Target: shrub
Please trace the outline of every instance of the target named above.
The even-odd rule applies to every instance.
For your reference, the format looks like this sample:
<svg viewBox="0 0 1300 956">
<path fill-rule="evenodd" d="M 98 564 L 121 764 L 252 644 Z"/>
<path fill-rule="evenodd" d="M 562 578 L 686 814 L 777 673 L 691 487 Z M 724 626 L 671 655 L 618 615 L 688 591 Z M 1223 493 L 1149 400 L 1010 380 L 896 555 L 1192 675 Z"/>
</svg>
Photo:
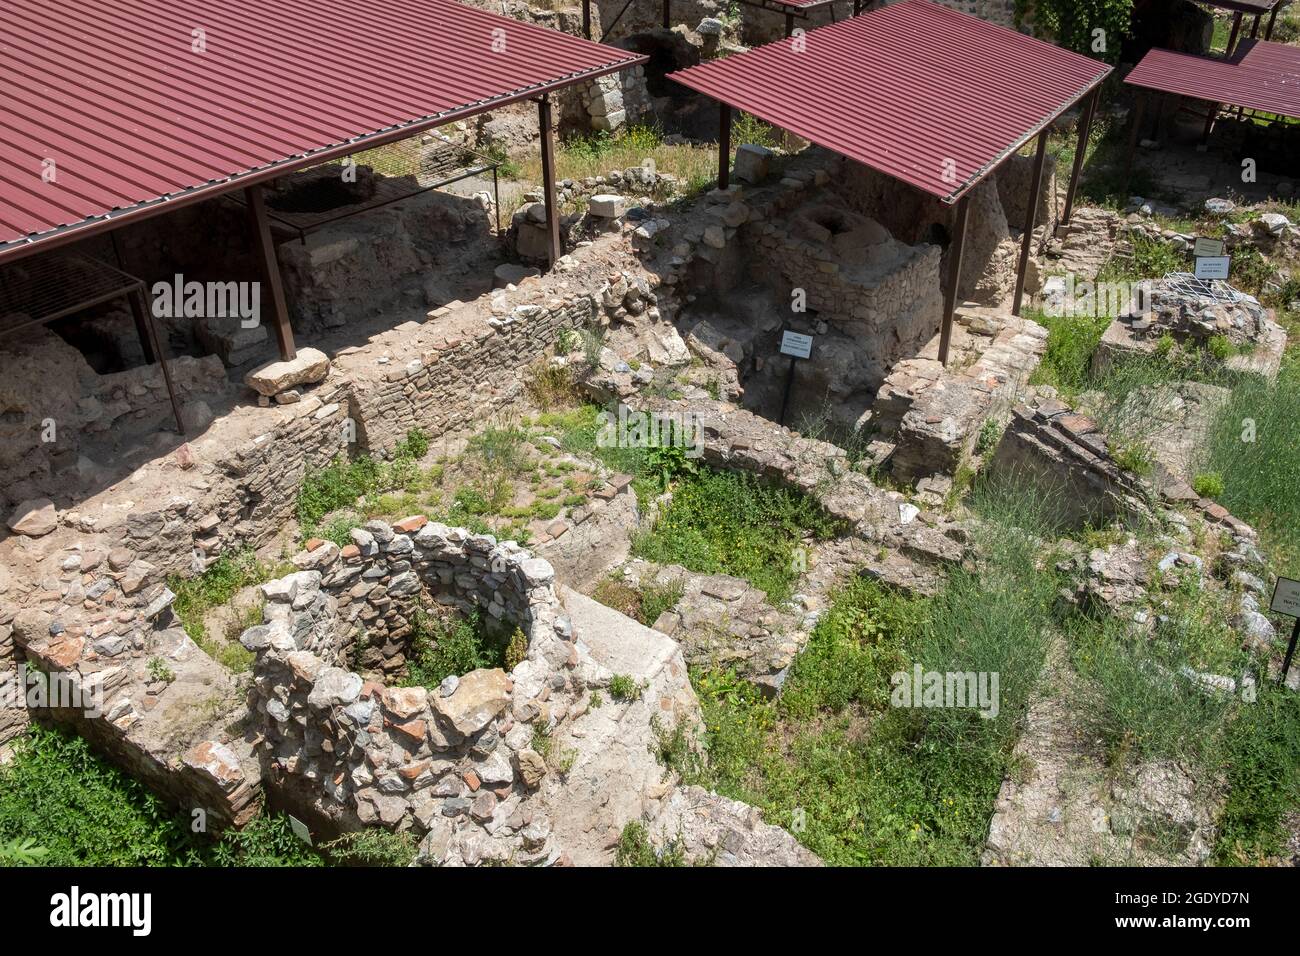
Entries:
<svg viewBox="0 0 1300 956">
<path fill-rule="evenodd" d="M 467 617 L 454 614 L 445 614 L 420 608 L 414 613 L 410 660 L 404 686 L 423 686 L 433 690 L 448 676 L 459 676 L 480 668 L 500 668 L 511 671 L 527 654 L 527 640 L 521 629 L 506 630 L 489 622 L 476 610 Z"/>
<path fill-rule="evenodd" d="M 404 867 L 410 864 L 418 849 L 413 836 L 408 832 L 391 832 L 380 828 L 370 827 L 359 831 L 347 833 L 321 845 L 321 850 L 328 854 L 331 862 L 345 866 L 371 866 Z"/>
<path fill-rule="evenodd" d="M 217 842 L 191 832 L 189 815 L 176 812 L 134 779 L 98 757 L 84 739 L 62 731 L 34 725 L 15 742 L 14 760 L 0 768 L 0 847 L 6 847 L 14 863 L 36 862 L 50 866 L 141 866 L 192 865 L 253 866 L 320 865 L 319 857 L 290 833 L 285 817 L 259 817 L 239 831 L 227 831 Z"/>
<path fill-rule="evenodd" d="M 634 538 L 633 549 L 635 555 L 663 564 L 677 563 L 699 573 L 724 573 L 742 577 L 767 594 L 775 604 L 787 600 L 801 571 L 795 555 L 806 534 L 825 539 L 839 533 L 839 525 L 811 498 L 797 491 L 767 483 L 752 474 L 701 468 L 694 474 L 684 475 L 675 488 L 672 499 L 651 530 Z"/>
<path fill-rule="evenodd" d="M 1030 380 L 1035 384 L 1051 385 L 1069 397 L 1087 387 L 1091 358 L 1110 320 L 1106 318 L 1078 317 L 1052 317 L 1040 313 L 1032 315 L 1033 320 L 1048 329 L 1047 347 L 1042 361 Z"/>
<path fill-rule="evenodd" d="M 691 865 L 686 859 L 684 848 L 679 840 L 670 841 L 662 850 L 656 850 L 652 844 L 645 826 L 637 820 L 625 824 L 615 848 L 614 865 L 620 867 L 679 867 Z"/>
<path fill-rule="evenodd" d="M 1193 480 L 1192 486 L 1197 495 L 1203 498 L 1217 499 L 1224 494 L 1224 484 L 1222 476 L 1217 473 L 1198 473 Z"/>
<path fill-rule="evenodd" d="M 640 696 L 641 687 L 631 676 L 624 674 L 614 674 L 610 681 L 608 689 L 612 698 L 622 701 L 630 701 Z"/>
<path fill-rule="evenodd" d="M 1054 37 L 1059 45 L 1080 53 L 1112 62 L 1117 62 L 1124 38 L 1129 34 L 1133 9 L 1133 0 L 1036 0 L 1033 7 L 1038 28 L 1047 35 Z M 1017 0 L 1016 9 L 1017 19 L 1022 18 L 1028 5 L 1026 0 Z M 1099 46 L 1099 39 L 1105 42 Z"/>
</svg>

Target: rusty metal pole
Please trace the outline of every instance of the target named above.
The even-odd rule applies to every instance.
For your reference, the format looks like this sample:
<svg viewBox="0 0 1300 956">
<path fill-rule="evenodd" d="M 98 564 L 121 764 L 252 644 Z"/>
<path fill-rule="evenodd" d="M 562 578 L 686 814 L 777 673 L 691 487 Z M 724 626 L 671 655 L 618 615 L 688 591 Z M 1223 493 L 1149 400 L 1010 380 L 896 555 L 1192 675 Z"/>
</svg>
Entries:
<svg viewBox="0 0 1300 956">
<path fill-rule="evenodd" d="M 1039 135 L 1023 235 L 1022 240 L 1012 309 L 1013 315 L 1020 316 L 1028 265 L 1036 221 L 1037 207 L 1041 191 L 1041 182 L 1044 169 L 1048 132 L 1046 128 Z"/>
<path fill-rule="evenodd" d="M 246 187 L 245 196 L 252 220 L 255 250 L 263 272 L 263 276 L 271 292 L 271 303 L 274 315 L 274 329 L 282 361 L 289 361 L 296 357 L 296 349 L 291 326 L 289 320 L 280 271 L 265 206 L 261 184 Z"/>
<path fill-rule="evenodd" d="M 724 102 L 720 102 L 719 133 L 719 158 L 717 188 L 723 190 L 729 189 L 730 162 L 731 106 Z"/>
<path fill-rule="evenodd" d="M 185 435 L 186 431 L 181 409 L 170 372 L 169 361 L 167 350 L 153 320 L 153 313 L 146 286 L 142 282 L 128 297 L 137 326 L 142 328 L 148 340 L 146 352 L 154 355 L 163 375 L 165 385 L 180 435 Z"/>
<path fill-rule="evenodd" d="M 1279 3 L 1272 9 L 1264 37 L 1266 41 L 1271 40 L 1278 13 L 1281 8 L 1285 4 Z"/>
<path fill-rule="evenodd" d="M 1100 91 L 1096 89 L 1088 98 L 1081 117 L 1078 142 L 1065 201 L 1062 225 L 1070 224 L 1079 181 L 1087 150 L 1091 128 Z"/>
<path fill-rule="evenodd" d="M 590 4 L 591 0 L 583 0 L 582 9 L 582 24 L 584 37 L 588 40 L 592 40 L 591 25 L 591 13 Z"/>
<path fill-rule="evenodd" d="M 1243 15 L 1239 10 L 1234 16 L 1232 28 L 1225 52 L 1225 57 L 1231 57 L 1237 42 L 1242 23 Z"/>
<path fill-rule="evenodd" d="M 1132 166 L 1138 142 L 1140 129 L 1143 117 L 1147 96 L 1146 92 L 1139 92 L 1134 108 L 1125 165 L 1125 179 L 1126 185 L 1131 177 Z"/>
<path fill-rule="evenodd" d="M 562 254 L 558 203 L 556 196 L 556 180 L 551 102 L 548 94 L 543 94 L 539 99 L 539 125 L 541 140 L 541 153 L 543 184 L 543 193 L 548 232 L 549 261 L 552 268 Z"/>
<path fill-rule="evenodd" d="M 947 366 L 948 362 L 953 320 L 961 276 L 964 245 L 966 235 L 969 201 L 969 193 L 958 201 L 953 237 L 949 250 L 950 261 L 948 282 L 944 297 L 944 309 L 941 326 L 938 358 L 942 365 Z"/>
<path fill-rule="evenodd" d="M 794 27 L 794 17 L 792 13 L 785 13 L 785 37 L 789 38 L 792 34 Z"/>
</svg>

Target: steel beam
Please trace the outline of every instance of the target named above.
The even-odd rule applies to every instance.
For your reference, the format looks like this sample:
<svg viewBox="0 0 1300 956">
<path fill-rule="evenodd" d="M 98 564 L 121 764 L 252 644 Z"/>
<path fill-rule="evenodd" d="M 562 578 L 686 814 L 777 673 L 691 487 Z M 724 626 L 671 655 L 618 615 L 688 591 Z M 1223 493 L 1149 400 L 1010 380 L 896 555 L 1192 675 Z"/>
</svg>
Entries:
<svg viewBox="0 0 1300 956">
<path fill-rule="evenodd" d="M 544 94 L 538 99 L 539 111 L 539 129 L 541 141 L 541 155 L 544 205 L 546 214 L 548 234 L 549 263 L 552 268 L 562 254 L 560 235 L 560 220 L 556 191 L 556 182 L 552 112 L 551 103 L 548 94 Z"/>
<path fill-rule="evenodd" d="M 245 188 L 245 196 L 250 212 L 253 229 L 254 246 L 264 279 L 271 293 L 270 300 L 272 306 L 275 332 L 281 359 L 287 361 L 296 357 L 296 349 L 287 310 L 281 275 L 269 224 L 261 184 L 256 184 Z"/>
<path fill-rule="evenodd" d="M 1020 316 L 1028 265 L 1035 228 L 1037 207 L 1041 191 L 1041 183 L 1045 162 L 1048 131 L 1045 127 L 1038 138 L 1036 155 L 1035 159 L 1019 259 L 1012 312 L 1015 316 Z"/>
<path fill-rule="evenodd" d="M 719 143 L 718 176 L 717 185 L 719 189 L 724 190 L 729 187 L 730 171 L 731 106 L 724 102 L 720 102 L 719 121 Z"/>
<path fill-rule="evenodd" d="M 1062 220 L 1062 226 L 1070 224 L 1079 181 L 1087 150 L 1091 128 L 1100 92 L 1100 87 L 1091 93 L 1084 105 L 1080 121 L 1079 137 L 1067 192 Z"/>
<path fill-rule="evenodd" d="M 964 246 L 966 236 L 969 202 L 969 192 L 958 201 L 953 237 L 949 249 L 949 275 L 944 297 L 944 309 L 941 326 L 938 359 L 945 367 L 948 362 L 953 320 L 961 277 Z"/>
</svg>

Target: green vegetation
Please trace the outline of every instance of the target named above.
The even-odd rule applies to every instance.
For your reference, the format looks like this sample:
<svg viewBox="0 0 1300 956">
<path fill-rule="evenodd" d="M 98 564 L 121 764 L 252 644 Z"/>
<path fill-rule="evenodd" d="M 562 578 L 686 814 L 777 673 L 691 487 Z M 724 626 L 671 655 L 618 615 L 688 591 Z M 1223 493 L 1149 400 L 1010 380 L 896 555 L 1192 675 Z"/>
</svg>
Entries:
<svg viewBox="0 0 1300 956">
<path fill-rule="evenodd" d="M 630 701 L 640 696 L 641 687 L 631 676 L 624 674 L 614 674 L 611 679 L 608 686 L 609 693 L 613 699 L 621 701 Z"/>
<path fill-rule="evenodd" d="M 1234 385 L 1230 399 L 1216 413 L 1207 435 L 1202 470 L 1221 476 L 1222 490 L 1215 498 L 1226 508 L 1259 529 L 1263 543 L 1272 552 L 1282 572 L 1300 576 L 1300 495 L 1300 483 L 1296 479 L 1296 464 L 1300 457 L 1300 354 L 1293 348 L 1287 355 L 1275 384 L 1253 375 L 1243 375 Z"/>
<path fill-rule="evenodd" d="M 1047 348 L 1043 359 L 1031 378 L 1031 384 L 1051 385 L 1066 396 L 1074 395 L 1086 388 L 1090 378 L 1090 364 L 1092 355 L 1111 320 L 1107 317 L 1102 318 L 1065 316 L 1057 317 L 1027 311 L 1026 316 L 1048 329 Z"/>
<path fill-rule="evenodd" d="M 614 865 L 621 867 L 681 867 L 706 864 L 698 864 L 688 861 L 680 841 L 674 840 L 658 851 L 652 845 L 644 825 L 636 820 L 625 825 L 615 849 Z"/>
<path fill-rule="evenodd" d="M 672 499 L 651 529 L 633 539 L 633 554 L 663 564 L 677 563 L 700 573 L 727 573 L 747 580 L 777 604 L 788 598 L 801 571 L 796 552 L 801 548 L 805 537 L 830 538 L 840 530 L 837 523 L 811 498 L 795 490 L 768 484 L 752 474 L 703 468 L 680 476 L 674 486 Z"/>
<path fill-rule="evenodd" d="M 1224 492 L 1224 482 L 1222 476 L 1216 472 L 1198 473 L 1193 479 L 1192 486 L 1196 494 L 1204 498 L 1216 499 L 1222 496 Z"/>
<path fill-rule="evenodd" d="M 392 832 L 379 828 L 371 827 L 366 829 L 345 834 L 321 845 L 321 850 L 328 853 L 331 863 L 339 866 L 394 867 L 404 867 L 409 865 L 419 849 L 411 832 Z"/>
<path fill-rule="evenodd" d="M 1121 49 L 1121 45 L 1129 30 L 1133 11 L 1133 0 L 1037 0 L 1033 5 L 1035 21 L 1044 34 L 1055 38 L 1059 45 L 1108 62 L 1117 62 Z M 1028 8 L 1027 0 L 1017 0 L 1016 13 L 1018 19 L 1023 17 Z"/>
<path fill-rule="evenodd" d="M 296 513 L 303 539 L 311 538 L 321 532 L 320 523 L 327 515 L 340 510 L 355 507 L 362 498 L 396 490 L 412 494 L 423 489 L 425 481 L 417 463 L 428 452 L 428 437 L 420 429 L 414 429 L 395 446 L 391 461 L 383 463 L 365 454 L 351 460 L 340 457 L 324 468 L 310 473 L 305 477 L 297 498 Z M 346 543 L 347 516 L 324 529 L 336 543 Z"/>
<path fill-rule="evenodd" d="M 520 628 L 512 630 L 495 625 L 476 611 L 467 616 L 420 609 L 414 615 L 410 658 L 404 686 L 421 686 L 434 689 L 448 676 L 459 676 L 480 668 L 501 668 L 509 671 L 522 661 L 527 651 L 527 639 Z"/>
<path fill-rule="evenodd" d="M 988 522 L 981 536 L 987 560 L 977 572 L 958 571 L 933 599 L 906 597 L 865 578 L 846 585 L 818 623 L 803 654 L 794 663 L 782 697 L 772 702 L 729 670 L 698 671 L 692 675 L 705 712 L 708 769 L 682 756 L 675 767 L 692 779 L 763 808 L 767 820 L 790 828 L 803 843 L 831 864 L 975 864 L 983 846 L 994 799 L 1009 768 L 1019 720 L 1042 663 L 1055 583 L 1052 574 L 1034 573 L 1035 539 L 1022 529 L 1038 527 L 1036 514 L 1016 510 L 1002 492 L 976 489 L 976 501 Z M 927 670 L 999 672 L 999 716 L 983 720 L 976 710 L 890 707 L 891 676 L 915 663 Z"/>
<path fill-rule="evenodd" d="M 96 756 L 84 739 L 37 725 L 16 742 L 14 761 L 0 768 L 0 847 L 6 847 L 11 862 L 58 866 L 152 866 L 177 865 L 270 866 L 321 865 L 320 856 L 293 836 L 284 817 L 259 817 L 240 832 L 229 832 L 216 841 L 192 832 L 190 817 L 166 805 L 138 782 Z"/>
<path fill-rule="evenodd" d="M 1226 734 L 1228 796 L 1219 821 L 1220 833 L 1216 851 L 1217 862 L 1224 864 L 1250 864 L 1276 857 L 1288 838 L 1281 824 L 1288 813 L 1293 813 L 1300 800 L 1300 695 L 1267 683 L 1259 688 L 1257 699 L 1253 704 L 1242 706 Z"/>
<path fill-rule="evenodd" d="M 211 657 L 236 672 L 247 671 L 254 657 L 238 643 L 238 635 L 248 627 L 261 623 L 262 607 L 260 600 L 229 620 L 223 641 L 215 641 L 206 632 L 204 621 L 209 612 L 230 603 L 240 590 L 260 584 L 291 571 L 291 567 L 272 565 L 259 559 L 254 551 L 247 549 L 235 554 L 221 556 L 200 575 L 188 578 L 175 575 L 168 579 L 168 585 L 175 594 L 173 609 L 189 637 Z"/>
</svg>

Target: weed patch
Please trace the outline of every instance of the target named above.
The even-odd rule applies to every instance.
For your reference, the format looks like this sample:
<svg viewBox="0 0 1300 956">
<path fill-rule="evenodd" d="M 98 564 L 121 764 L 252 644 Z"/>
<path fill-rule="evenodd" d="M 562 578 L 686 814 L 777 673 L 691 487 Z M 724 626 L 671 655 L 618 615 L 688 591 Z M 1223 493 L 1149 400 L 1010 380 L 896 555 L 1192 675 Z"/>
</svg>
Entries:
<svg viewBox="0 0 1300 956">
<path fill-rule="evenodd" d="M 836 522 L 826 514 L 814 500 L 794 490 L 773 486 L 750 474 L 701 468 L 697 473 L 683 476 L 674 488 L 672 499 L 651 530 L 634 538 L 633 554 L 663 564 L 679 564 L 699 573 L 725 573 L 744 578 L 778 604 L 788 598 L 799 575 L 795 552 L 807 536 L 825 540 L 840 531 Z"/>
</svg>

